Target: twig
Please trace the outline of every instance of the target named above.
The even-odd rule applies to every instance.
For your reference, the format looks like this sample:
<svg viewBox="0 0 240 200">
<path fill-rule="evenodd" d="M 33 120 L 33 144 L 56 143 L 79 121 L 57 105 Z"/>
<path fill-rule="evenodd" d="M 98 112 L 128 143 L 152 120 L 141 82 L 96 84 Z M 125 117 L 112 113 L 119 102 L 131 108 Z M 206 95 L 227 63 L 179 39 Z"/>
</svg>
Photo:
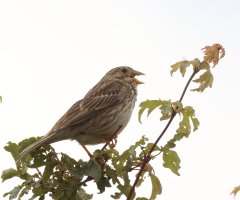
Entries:
<svg viewBox="0 0 240 200">
<path fill-rule="evenodd" d="M 172 115 L 164 129 L 157 139 L 152 147 L 146 156 L 137 175 L 133 185 L 130 190 L 127 197 L 127 200 L 130 200 L 131 197 L 140 178 L 142 173 L 143 172 L 145 167 L 147 164 L 151 159 L 151 154 L 155 147 L 166 131 L 170 125 L 176 114 L 177 113 L 173 112 Z"/>
<path fill-rule="evenodd" d="M 199 71 L 197 68 L 194 68 L 194 70 L 187 83 L 185 87 L 179 100 L 181 103 L 182 101 L 184 96 L 187 90 L 187 89 L 191 82 L 193 78 Z"/>
<path fill-rule="evenodd" d="M 141 167 L 139 171 L 136 176 L 135 180 L 132 187 L 131 188 L 127 196 L 127 200 L 130 200 L 132 195 L 135 190 L 135 188 L 143 172 L 145 167 L 151 159 L 151 155 L 158 143 L 165 133 L 168 128 L 172 122 L 174 118 L 176 115 L 176 111 L 173 110 L 172 113 L 171 117 L 163 130 L 154 143 L 144 159 L 143 160 Z M 195 68 L 186 85 L 184 88 L 180 98 L 179 100 L 181 103 L 183 99 L 187 90 L 193 78 L 199 71 L 197 68 Z"/>
<path fill-rule="evenodd" d="M 37 166 L 36 169 L 40 177 L 44 177 L 43 176 L 41 172 L 38 168 Z"/>
</svg>

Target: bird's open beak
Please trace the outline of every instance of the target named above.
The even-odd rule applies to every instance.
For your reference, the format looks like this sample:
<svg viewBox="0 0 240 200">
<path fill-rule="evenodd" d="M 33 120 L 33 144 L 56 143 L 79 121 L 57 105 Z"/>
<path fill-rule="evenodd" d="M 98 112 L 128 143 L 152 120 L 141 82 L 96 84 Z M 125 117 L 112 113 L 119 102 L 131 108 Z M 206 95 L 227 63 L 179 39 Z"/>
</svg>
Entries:
<svg viewBox="0 0 240 200">
<path fill-rule="evenodd" d="M 136 76 L 145 75 L 144 73 L 134 70 L 132 74 L 132 77 L 134 81 L 138 84 L 143 84 L 145 83 L 141 81 L 134 77 Z"/>
</svg>

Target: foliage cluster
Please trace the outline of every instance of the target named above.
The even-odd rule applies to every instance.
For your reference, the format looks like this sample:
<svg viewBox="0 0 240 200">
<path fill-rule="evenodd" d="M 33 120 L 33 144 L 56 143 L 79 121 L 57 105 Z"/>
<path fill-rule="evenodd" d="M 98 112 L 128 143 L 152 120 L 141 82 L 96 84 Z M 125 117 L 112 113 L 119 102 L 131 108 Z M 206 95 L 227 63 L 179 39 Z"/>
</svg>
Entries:
<svg viewBox="0 0 240 200">
<path fill-rule="evenodd" d="M 158 99 L 156 100 L 146 100 L 140 104 L 139 115 L 139 122 L 142 116 L 146 111 L 148 117 L 155 109 L 159 110 L 160 120 L 167 122 L 165 127 L 160 133 L 155 142 L 149 142 L 145 135 L 141 138 L 122 153 L 119 152 L 115 149 L 109 149 L 105 148 L 95 151 L 92 158 L 88 161 L 80 160 L 75 160 L 69 156 L 63 153 L 58 153 L 49 145 L 40 148 L 27 157 L 25 161 L 18 161 L 18 157 L 20 152 L 29 145 L 36 141 L 39 138 L 29 138 L 24 140 L 17 144 L 10 142 L 4 147 L 12 156 L 16 162 L 15 168 L 10 168 L 3 171 L 1 177 L 3 181 L 16 177 L 22 180 L 21 184 L 17 185 L 10 191 L 4 194 L 5 198 L 7 195 L 11 199 L 20 199 L 26 195 L 31 195 L 30 200 L 37 198 L 43 200 L 47 194 L 56 200 L 68 200 L 66 199 L 87 200 L 92 199 L 94 195 L 86 193 L 86 188 L 91 180 L 95 183 L 99 193 L 103 193 L 108 188 L 114 186 L 116 191 L 110 197 L 118 200 L 121 196 L 125 196 L 127 200 L 134 199 L 141 200 L 154 199 L 163 192 L 159 176 L 156 175 L 153 166 L 151 166 L 150 161 L 157 158 L 161 155 L 163 160 L 163 167 L 171 170 L 174 174 L 179 175 L 181 161 L 177 153 L 174 149 L 177 143 L 184 138 L 188 138 L 190 134 L 198 129 L 199 125 L 199 121 L 196 117 L 194 108 L 190 106 L 184 106 L 182 101 L 189 85 L 193 80 L 199 86 L 191 91 L 203 92 L 207 88 L 212 86 L 213 82 L 212 67 L 215 67 L 219 61 L 225 54 L 224 48 L 219 44 L 203 47 L 204 56 L 202 60 L 197 59 L 180 61 L 171 66 L 171 75 L 179 70 L 184 78 L 187 69 L 192 69 L 192 74 L 189 78 L 181 94 L 180 98 L 176 101 Z M 166 144 L 159 145 L 160 140 L 167 130 L 173 120 L 178 114 L 180 117 L 179 125 L 174 135 L 170 138 Z M 135 188 L 140 186 L 147 179 L 151 179 L 152 191 L 148 197 L 137 197 Z M 135 180 L 131 180 L 132 174 L 136 176 Z M 200 73 L 196 78 L 194 77 Z"/>
</svg>

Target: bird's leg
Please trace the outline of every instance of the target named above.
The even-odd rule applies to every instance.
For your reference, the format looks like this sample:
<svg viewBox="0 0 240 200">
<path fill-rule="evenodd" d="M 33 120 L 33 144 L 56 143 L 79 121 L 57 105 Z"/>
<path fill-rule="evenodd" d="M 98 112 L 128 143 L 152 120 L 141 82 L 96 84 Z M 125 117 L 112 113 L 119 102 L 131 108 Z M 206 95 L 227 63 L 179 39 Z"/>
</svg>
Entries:
<svg viewBox="0 0 240 200">
<path fill-rule="evenodd" d="M 90 152 L 86 147 L 86 146 L 81 144 L 82 148 L 83 148 L 90 158 L 93 158 L 93 156 Z"/>
<path fill-rule="evenodd" d="M 110 149 L 112 149 L 116 146 L 117 142 L 117 138 L 114 138 L 108 142 L 108 145 Z"/>
<path fill-rule="evenodd" d="M 122 127 L 121 125 L 120 125 L 117 130 L 113 136 L 114 137 L 109 138 L 106 138 L 106 142 L 107 141 L 104 146 L 103 146 L 101 150 L 104 150 L 107 146 L 111 147 L 109 148 L 112 149 L 116 146 L 117 142 L 117 138 L 116 140 L 117 136 L 118 133 Z"/>
</svg>

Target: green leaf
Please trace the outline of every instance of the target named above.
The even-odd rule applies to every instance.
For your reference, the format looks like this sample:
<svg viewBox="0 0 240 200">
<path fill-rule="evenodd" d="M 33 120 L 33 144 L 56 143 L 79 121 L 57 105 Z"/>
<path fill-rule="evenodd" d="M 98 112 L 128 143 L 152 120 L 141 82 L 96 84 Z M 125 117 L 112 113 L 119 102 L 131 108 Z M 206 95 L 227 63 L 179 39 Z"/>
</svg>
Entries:
<svg viewBox="0 0 240 200">
<path fill-rule="evenodd" d="M 32 200 L 36 198 L 36 197 L 40 197 L 41 199 L 41 196 L 45 196 L 43 195 L 48 192 L 47 188 L 44 187 L 42 183 L 41 185 L 41 180 L 37 181 L 39 182 L 38 185 L 36 184 L 33 185 L 32 191 L 34 194 L 31 199 Z"/>
<path fill-rule="evenodd" d="M 184 137 L 188 137 L 190 134 L 192 129 L 191 127 L 191 123 L 189 122 L 192 122 L 193 127 L 193 131 L 196 131 L 198 129 L 199 125 L 200 124 L 198 120 L 195 116 L 195 112 L 193 108 L 191 106 L 187 106 L 181 110 L 180 113 L 182 115 L 182 119 L 179 124 L 179 127 L 176 132 L 178 133 L 174 136 L 174 140 L 180 140 Z"/>
<path fill-rule="evenodd" d="M 141 156 L 141 159 L 144 155 L 148 154 L 148 153 L 151 149 L 153 147 L 154 143 L 149 143 L 144 147 L 144 151 L 141 151 L 139 155 L 140 158 Z M 160 152 L 161 152 L 161 148 L 160 147 L 156 145 L 153 150 L 152 152 L 157 152 L 155 151 Z"/>
<path fill-rule="evenodd" d="M 54 200 L 62 200 L 64 197 L 65 188 L 68 186 L 64 183 L 59 183 L 56 189 L 54 189 L 52 196 Z"/>
<path fill-rule="evenodd" d="M 202 69 L 209 70 L 210 70 L 210 65 L 206 62 L 203 61 L 198 67 L 199 70 L 204 70 Z"/>
<path fill-rule="evenodd" d="M 28 178 L 32 176 L 28 173 L 27 174 L 28 168 L 28 163 L 30 162 L 25 163 L 25 162 L 20 163 L 22 164 L 17 163 L 17 169 L 19 173 L 20 177 L 20 178 L 25 180 L 30 179 Z"/>
<path fill-rule="evenodd" d="M 14 187 L 10 192 L 4 194 L 3 197 L 7 197 L 5 196 L 9 195 L 9 200 L 11 200 L 17 198 L 18 195 L 21 189 L 21 187 L 19 186 Z"/>
<path fill-rule="evenodd" d="M 148 198 L 144 197 L 140 197 L 136 198 L 136 200 L 150 200 Z"/>
<path fill-rule="evenodd" d="M 183 104 L 179 101 L 174 102 L 172 103 L 172 107 L 176 113 L 179 113 L 183 108 Z"/>
<path fill-rule="evenodd" d="M 48 158 L 46 164 L 43 174 L 43 180 L 48 181 L 49 179 L 53 174 L 54 168 L 58 163 L 56 160 Z"/>
<path fill-rule="evenodd" d="M 126 197 L 127 196 L 129 191 L 130 191 L 131 187 L 130 186 L 130 181 L 128 172 L 124 172 L 123 175 L 122 180 L 123 178 L 123 184 L 119 183 L 117 187 L 121 193 L 120 192 L 120 197 L 123 193 Z M 136 193 L 134 191 L 131 197 L 131 200 L 135 198 Z M 115 194 L 116 196 L 116 193 Z"/>
<path fill-rule="evenodd" d="M 130 189 L 130 185 L 122 185 L 120 184 L 116 187 L 120 190 L 121 194 L 120 192 L 121 195 L 120 196 L 123 194 L 127 197 L 128 194 Z M 136 194 L 137 193 L 133 192 L 131 198 L 129 199 L 133 200 L 135 198 Z"/>
<path fill-rule="evenodd" d="M 72 158 L 66 154 L 64 154 L 62 153 L 61 161 L 65 163 L 67 166 L 71 167 L 77 164 L 77 161 Z"/>
<path fill-rule="evenodd" d="M 178 171 L 180 168 L 180 159 L 177 153 L 177 152 L 174 151 L 169 149 L 163 148 L 163 161 L 164 161 L 163 165 L 165 168 L 169 168 L 173 173 L 179 176 L 180 175 Z"/>
<path fill-rule="evenodd" d="M 59 180 L 59 184 L 53 189 L 55 190 L 51 189 L 52 194 L 52 198 L 55 200 L 60 200 L 71 199 L 75 199 L 77 196 L 77 191 L 78 187 L 77 189 L 74 184 L 71 184 L 71 182 L 65 181 L 64 182 L 60 181 Z"/>
<path fill-rule="evenodd" d="M 191 131 L 191 127 L 189 119 L 189 117 L 185 115 L 183 115 L 183 118 L 181 122 L 180 120 L 179 127 L 176 132 L 180 135 L 183 136 L 188 137 Z M 174 138 L 178 140 L 182 139 L 181 137 L 177 139 L 176 137 Z"/>
<path fill-rule="evenodd" d="M 172 77 L 172 74 L 178 70 L 180 66 L 180 63 L 182 62 L 178 62 L 176 63 L 172 65 L 171 64 L 171 68 L 172 68 L 170 72 Z"/>
<path fill-rule="evenodd" d="M 141 175 L 137 183 L 136 187 L 140 187 L 143 182 L 145 181 L 145 177 L 142 175 Z"/>
<path fill-rule="evenodd" d="M 161 116 L 160 120 L 166 120 L 170 118 L 172 114 L 173 109 L 172 108 L 172 104 L 170 100 L 168 101 L 164 100 L 163 99 L 162 104 L 160 107 L 161 112 L 162 116 Z"/>
<path fill-rule="evenodd" d="M 123 173 L 123 167 L 127 160 L 129 159 L 131 154 L 130 153 L 128 149 L 126 150 L 125 150 L 119 158 L 118 160 L 118 164 L 116 165 L 115 166 L 118 176 L 119 176 L 121 177 Z"/>
<path fill-rule="evenodd" d="M 141 102 L 140 106 L 139 104 L 140 108 L 138 115 L 139 122 L 141 123 L 141 117 L 143 113 L 146 109 L 148 109 L 148 113 L 147 116 L 149 116 L 153 110 L 160 106 L 161 104 L 162 106 L 162 101 L 160 100 L 148 100 Z"/>
<path fill-rule="evenodd" d="M 44 154 L 45 150 L 44 150 L 41 148 L 37 150 L 31 154 L 32 159 L 33 157 L 33 162 L 30 166 L 29 164 L 29 168 L 34 168 L 41 167 L 45 165 L 46 165 L 46 155 Z"/>
<path fill-rule="evenodd" d="M 102 171 L 100 165 L 94 160 L 89 160 L 89 161 L 81 170 L 84 175 L 92 177 L 97 182 L 101 179 L 102 173 Z"/>
<path fill-rule="evenodd" d="M 172 138 L 174 139 L 170 139 L 164 147 L 169 149 L 174 148 L 176 147 L 176 143 L 175 145 L 176 139 Z"/>
<path fill-rule="evenodd" d="M 83 188 L 79 188 L 77 192 L 77 195 L 76 200 L 90 200 L 94 197 L 93 196 L 92 194 L 87 194 L 85 190 Z"/>
<path fill-rule="evenodd" d="M 150 200 L 155 200 L 158 194 L 159 195 L 160 195 L 162 191 L 162 187 L 160 182 L 158 178 L 158 177 L 153 174 L 150 175 L 152 186 L 152 191 L 151 195 Z"/>
<path fill-rule="evenodd" d="M 125 150 L 122 154 L 113 159 L 112 162 L 113 165 L 116 170 L 118 177 L 123 177 L 124 173 L 124 171 L 127 171 L 131 169 L 133 165 L 134 167 L 136 163 L 139 159 L 138 157 L 142 155 L 137 155 L 138 149 L 138 148 L 140 149 L 145 148 L 146 143 L 148 140 L 149 139 L 144 136 L 142 136 L 142 137 L 139 141 L 135 142 L 135 144 L 130 146 L 129 149 Z"/>
<path fill-rule="evenodd" d="M 2 173 L 1 177 L 3 182 L 8 179 L 12 178 L 13 177 L 19 176 L 19 175 L 18 171 L 12 168 L 8 168 L 10 169 L 3 170 Z"/>
<path fill-rule="evenodd" d="M 199 120 L 195 117 L 191 117 L 191 120 L 194 127 L 193 131 L 196 131 L 198 128 L 200 124 Z"/>
<path fill-rule="evenodd" d="M 114 199 L 120 199 L 120 198 L 122 195 L 123 194 L 119 192 L 115 192 L 113 196 L 112 194 L 111 197 Z"/>
<path fill-rule="evenodd" d="M 239 191 L 240 193 L 240 185 L 238 186 L 237 186 L 232 190 L 231 194 L 235 196 L 234 197 L 236 196 Z"/>
<path fill-rule="evenodd" d="M 183 78 L 186 72 L 186 68 L 190 66 L 192 64 L 191 61 L 184 60 L 186 61 L 181 61 L 176 63 L 171 66 L 171 68 L 172 68 L 170 72 L 172 77 L 172 74 L 178 70 L 180 70 L 181 75 L 182 73 Z"/>
<path fill-rule="evenodd" d="M 200 77 L 192 81 L 200 84 L 198 88 L 192 89 L 192 91 L 203 92 L 206 88 L 210 87 L 211 89 L 213 82 L 214 78 L 210 70 L 206 70 L 206 72 L 201 75 L 200 76 Z"/>
<path fill-rule="evenodd" d="M 31 187 L 29 183 L 32 181 L 28 181 L 30 182 L 24 182 L 21 184 L 22 185 L 18 187 L 22 188 L 20 194 L 19 192 L 18 199 L 20 200 L 22 196 L 23 197 L 25 194 L 29 194 L 28 193 L 31 189 Z"/>
<path fill-rule="evenodd" d="M 146 147 L 145 151 L 147 154 L 154 145 L 154 143 L 148 143 Z M 161 149 L 160 147 L 156 145 L 153 150 L 152 152 L 159 151 L 160 153 Z"/>
<path fill-rule="evenodd" d="M 199 120 L 195 117 L 195 110 L 190 106 L 186 106 L 185 108 L 181 110 L 181 115 L 182 113 L 183 118 L 179 125 L 180 129 L 185 129 L 186 133 L 185 132 L 184 136 L 188 137 L 191 131 L 191 128 L 190 119 L 193 125 L 193 131 L 196 131 L 198 128 L 200 124 Z M 185 131 L 180 131 L 180 130 L 176 132 L 182 132 L 182 133 Z"/>
<path fill-rule="evenodd" d="M 19 154 L 19 150 L 17 149 L 19 149 L 17 144 L 16 143 L 8 142 L 8 145 L 4 147 L 5 150 L 11 153 L 11 154 L 15 161 L 16 160 L 17 160 Z"/>
<path fill-rule="evenodd" d="M 105 171 L 106 169 L 106 175 L 112 179 L 112 183 L 115 184 L 116 183 L 118 179 L 117 178 L 118 174 L 117 176 L 116 170 L 112 169 L 109 165 L 106 165 Z"/>
<path fill-rule="evenodd" d="M 25 139 L 18 143 L 19 151 L 20 152 L 24 150 L 25 148 L 29 146 L 35 142 L 39 139 L 41 138 L 39 137 L 32 137 Z"/>
<path fill-rule="evenodd" d="M 141 107 L 138 114 L 139 121 L 141 124 L 141 117 L 144 111 L 147 110 L 148 110 L 147 116 L 149 116 L 152 112 L 154 110 L 157 108 L 159 108 L 161 111 L 161 116 L 160 120 L 165 120 L 170 118 L 172 113 L 172 105 L 170 99 L 169 101 L 165 100 L 148 100 L 141 103 L 140 106 Z"/>
<path fill-rule="evenodd" d="M 202 64 L 198 58 L 195 58 L 195 59 L 188 61 L 189 60 L 180 61 L 172 65 L 171 68 L 172 68 L 170 72 L 172 77 L 172 74 L 178 70 L 179 70 L 183 78 L 185 75 L 187 67 L 190 67 L 188 66 L 192 65 L 193 69 L 198 68 L 198 70 L 201 65 Z"/>
<path fill-rule="evenodd" d="M 142 145 L 146 145 L 145 144 L 148 140 L 148 138 L 147 137 L 143 135 L 139 141 L 135 142 L 135 147 L 138 147 Z"/>
<path fill-rule="evenodd" d="M 100 181 L 97 182 L 97 187 L 99 191 L 99 193 L 103 193 L 104 192 L 106 187 L 111 187 L 111 185 L 108 178 L 104 177 L 103 176 L 100 180 Z"/>
<path fill-rule="evenodd" d="M 186 68 L 189 66 L 180 66 L 180 72 L 184 78 L 186 72 Z"/>
<path fill-rule="evenodd" d="M 190 62 L 194 69 L 195 68 L 200 68 L 198 67 L 202 64 L 201 61 L 197 58 L 194 59 L 190 61 Z"/>
</svg>

